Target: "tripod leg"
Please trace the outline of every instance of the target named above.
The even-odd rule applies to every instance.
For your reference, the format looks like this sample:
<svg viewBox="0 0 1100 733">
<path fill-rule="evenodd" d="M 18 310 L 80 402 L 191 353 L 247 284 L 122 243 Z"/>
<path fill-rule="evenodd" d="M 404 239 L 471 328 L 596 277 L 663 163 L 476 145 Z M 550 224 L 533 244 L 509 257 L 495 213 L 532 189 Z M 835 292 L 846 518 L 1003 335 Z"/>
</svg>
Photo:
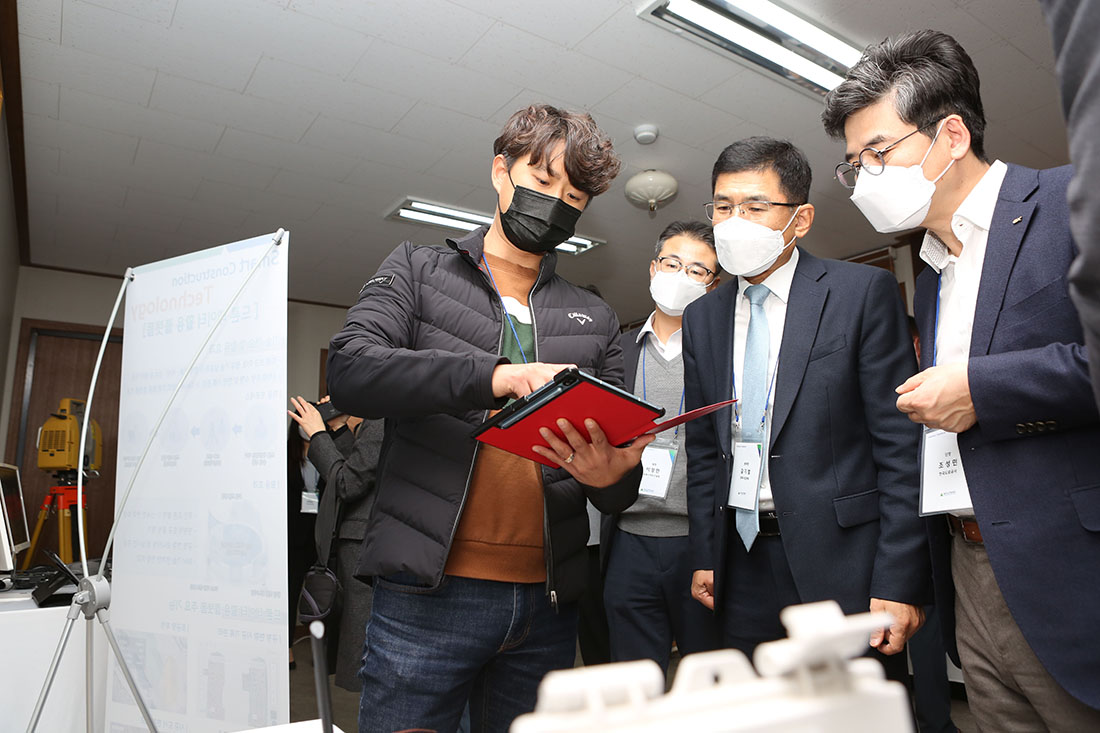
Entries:
<svg viewBox="0 0 1100 733">
<path fill-rule="evenodd" d="M 32 537 L 29 548 L 25 556 L 21 570 L 25 571 L 29 569 L 31 565 L 32 559 L 35 553 L 42 530 L 47 520 L 49 512 L 51 496 L 47 495 L 46 499 L 41 507 Z"/>
<path fill-rule="evenodd" d="M 58 515 L 59 549 L 59 554 L 63 562 L 67 564 L 72 562 L 72 537 L 71 510 L 67 507 L 59 508 Z M 62 499 L 58 498 L 59 505 L 63 504 Z"/>
<path fill-rule="evenodd" d="M 92 617 L 87 617 L 86 630 L 86 727 L 87 733 L 94 733 L 94 627 Z"/>
<path fill-rule="evenodd" d="M 76 619 L 80 612 L 80 605 L 75 600 L 70 607 L 62 635 L 49 668 L 44 683 L 27 728 L 27 733 L 31 733 L 35 731 L 59 665 Z"/>
<path fill-rule="evenodd" d="M 109 615 L 106 609 L 100 609 L 96 614 L 105 633 L 108 641 L 136 703 L 151 733 L 156 733 L 157 729 L 124 659 L 109 621 Z"/>
</svg>

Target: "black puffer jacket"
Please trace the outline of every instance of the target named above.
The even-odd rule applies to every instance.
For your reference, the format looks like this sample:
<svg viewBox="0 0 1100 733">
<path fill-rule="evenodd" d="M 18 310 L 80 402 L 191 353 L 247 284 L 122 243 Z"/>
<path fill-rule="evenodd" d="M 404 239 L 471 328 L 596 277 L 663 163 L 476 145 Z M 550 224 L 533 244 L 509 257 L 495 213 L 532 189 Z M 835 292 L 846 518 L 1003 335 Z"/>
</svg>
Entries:
<svg viewBox="0 0 1100 733">
<path fill-rule="evenodd" d="M 358 575 L 365 577 L 407 572 L 433 585 L 440 582 L 465 500 L 479 444 L 470 435 L 492 409 L 504 406 L 491 392 L 492 369 L 508 360 L 499 355 L 504 329 L 500 302 L 488 277 L 480 270 L 484 228 L 442 247 L 417 247 L 407 242 L 395 249 L 361 291 L 358 303 L 349 310 L 346 326 L 332 340 L 326 376 L 333 403 L 350 414 L 387 419 L 376 500 L 363 546 Z M 554 274 L 556 256 L 552 251 L 543 258 L 536 283 L 528 297 L 535 325 L 536 361 L 573 364 L 614 384 L 623 384 L 623 363 L 616 315 L 604 301 Z M 543 468 L 547 573 L 547 591 L 553 602 L 574 600 L 584 591 L 588 526 L 585 497 L 604 513 L 620 512 L 636 499 L 637 477 L 630 473 L 616 485 L 601 489 L 581 485 L 564 470 Z"/>
</svg>

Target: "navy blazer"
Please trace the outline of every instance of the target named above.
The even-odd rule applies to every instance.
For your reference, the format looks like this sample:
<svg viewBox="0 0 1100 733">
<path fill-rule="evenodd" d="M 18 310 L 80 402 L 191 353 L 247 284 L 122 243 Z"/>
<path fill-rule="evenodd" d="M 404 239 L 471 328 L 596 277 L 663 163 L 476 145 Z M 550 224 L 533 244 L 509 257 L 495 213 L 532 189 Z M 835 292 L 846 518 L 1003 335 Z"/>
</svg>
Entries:
<svg viewBox="0 0 1100 733">
<path fill-rule="evenodd" d="M 820 259 L 802 250 L 792 283 L 778 361 L 768 464 L 783 546 L 802 602 L 835 599 L 847 614 L 867 611 L 870 597 L 922 605 L 929 597 L 929 562 L 924 526 L 918 515 L 917 451 L 920 428 L 897 410 L 895 388 L 916 371 L 916 361 L 896 280 L 885 270 L 852 263 Z M 739 540 L 735 532 L 727 532 L 727 502 L 731 473 L 731 411 L 726 409 L 687 424 L 688 504 L 694 568 L 714 570 L 718 602 L 727 559 L 726 542 Z M 732 393 L 734 312 L 739 283 L 736 278 L 687 307 L 683 321 L 686 410 L 729 398 Z"/>
<path fill-rule="evenodd" d="M 634 393 L 638 364 L 642 348 L 646 345 L 645 340 L 639 343 L 637 338 L 642 325 L 623 334 L 620 338 L 624 364 L 624 389 L 629 392 Z M 614 531 L 619 514 L 601 514 L 600 541 L 600 558 L 601 574 L 606 572 L 611 547 L 614 537 Z M 641 474 L 637 475 L 639 486 Z"/>
<path fill-rule="evenodd" d="M 1100 647 L 1092 635 L 1100 625 L 1100 418 L 1092 395 L 1080 321 L 1068 293 L 1067 270 L 1077 251 L 1070 236 L 1066 189 L 1072 173 L 1070 166 L 1041 171 L 1009 165 L 992 219 L 976 305 L 968 366 L 969 384 L 978 424 L 959 435 L 959 446 L 973 505 L 997 583 L 1018 626 L 1042 663 L 1060 685 L 1086 704 L 1100 709 Z M 954 590 L 950 574 L 950 541 L 943 517 L 928 521 L 938 606 L 950 649 L 954 655 Z M 938 275 L 927 267 L 916 280 L 915 311 L 923 341 L 933 343 Z M 922 349 L 922 368 L 931 367 L 932 347 Z"/>
</svg>

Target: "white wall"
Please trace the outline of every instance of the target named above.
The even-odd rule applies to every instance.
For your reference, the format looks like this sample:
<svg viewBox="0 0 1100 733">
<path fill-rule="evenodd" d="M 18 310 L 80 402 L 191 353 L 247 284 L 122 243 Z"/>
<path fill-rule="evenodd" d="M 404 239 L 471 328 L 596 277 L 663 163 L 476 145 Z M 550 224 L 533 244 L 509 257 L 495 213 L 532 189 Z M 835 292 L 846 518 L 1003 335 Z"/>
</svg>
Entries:
<svg viewBox="0 0 1100 733">
<path fill-rule="evenodd" d="M 0 336 L 6 336 L 0 345 L 7 343 L 7 355 L 3 362 L 3 396 L 0 411 L 0 435 L 5 440 L 11 410 L 20 321 L 24 318 L 105 326 L 122 280 L 116 279 L 25 266 L 10 268 L 19 271 L 9 315 L 0 319 Z M 343 324 L 346 309 L 290 302 L 288 306 L 288 393 L 316 400 L 319 377 L 319 353 Z M 0 291 L 0 316 L 7 295 Z M 115 326 L 123 326 L 121 309 Z M 0 288 L 7 275 L 5 271 L 0 278 Z"/>
</svg>

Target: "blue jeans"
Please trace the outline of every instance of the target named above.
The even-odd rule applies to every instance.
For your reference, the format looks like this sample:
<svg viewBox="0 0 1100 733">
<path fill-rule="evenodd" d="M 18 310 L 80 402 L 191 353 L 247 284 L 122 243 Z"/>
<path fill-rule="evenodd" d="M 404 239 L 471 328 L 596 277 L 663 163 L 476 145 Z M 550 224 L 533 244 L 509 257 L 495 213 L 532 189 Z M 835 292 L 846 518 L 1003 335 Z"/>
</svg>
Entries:
<svg viewBox="0 0 1100 733">
<path fill-rule="evenodd" d="M 426 588 L 402 576 L 375 579 L 374 603 L 366 631 L 363 660 L 359 674 L 362 684 L 359 719 L 359 733 L 383 733 L 412 728 L 425 728 L 448 733 L 455 730 L 468 702 L 472 732 L 506 732 L 515 718 L 534 709 L 538 685 L 548 671 L 574 666 L 577 623 L 576 603 L 560 604 L 557 611 L 551 608 L 543 584 L 517 584 L 446 576 L 438 588 Z"/>
</svg>

